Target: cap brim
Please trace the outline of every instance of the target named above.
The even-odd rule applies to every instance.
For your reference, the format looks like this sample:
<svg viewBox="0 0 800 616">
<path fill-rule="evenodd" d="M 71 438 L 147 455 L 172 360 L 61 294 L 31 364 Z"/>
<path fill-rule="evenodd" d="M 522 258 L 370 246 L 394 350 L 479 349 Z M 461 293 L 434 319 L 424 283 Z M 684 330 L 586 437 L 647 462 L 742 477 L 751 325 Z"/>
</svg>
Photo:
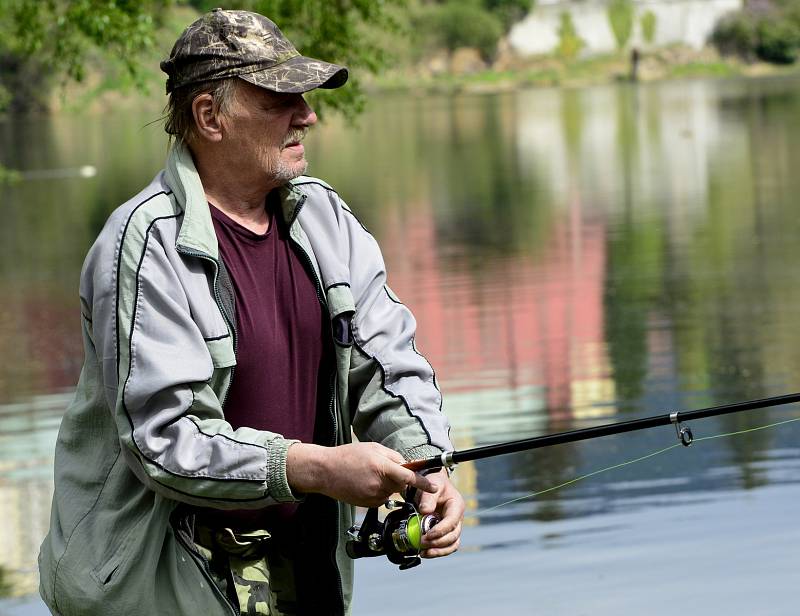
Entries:
<svg viewBox="0 0 800 616">
<path fill-rule="evenodd" d="M 317 88 L 332 89 L 340 87 L 345 84 L 349 76 L 347 68 L 334 64 L 302 56 L 296 56 L 274 67 L 250 73 L 236 75 L 243 80 L 268 90 L 281 93 L 303 93 Z"/>
</svg>

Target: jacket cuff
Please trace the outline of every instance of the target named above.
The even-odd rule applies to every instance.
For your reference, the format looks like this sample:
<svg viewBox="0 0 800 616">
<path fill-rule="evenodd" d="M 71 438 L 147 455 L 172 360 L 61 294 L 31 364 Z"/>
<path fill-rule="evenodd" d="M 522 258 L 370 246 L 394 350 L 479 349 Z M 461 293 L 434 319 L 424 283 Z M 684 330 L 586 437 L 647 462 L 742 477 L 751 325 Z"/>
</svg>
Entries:
<svg viewBox="0 0 800 616">
<path fill-rule="evenodd" d="M 443 450 L 435 446 L 427 444 L 401 450 L 400 452 L 407 461 L 418 460 L 436 456 L 440 456 L 443 452 Z"/>
<path fill-rule="evenodd" d="M 299 442 L 298 440 L 275 438 L 269 442 L 268 446 L 267 477 L 267 481 L 269 496 L 278 502 L 296 502 L 303 499 L 294 494 L 289 485 L 286 473 L 286 469 L 287 453 L 290 446 L 295 443 Z"/>
</svg>

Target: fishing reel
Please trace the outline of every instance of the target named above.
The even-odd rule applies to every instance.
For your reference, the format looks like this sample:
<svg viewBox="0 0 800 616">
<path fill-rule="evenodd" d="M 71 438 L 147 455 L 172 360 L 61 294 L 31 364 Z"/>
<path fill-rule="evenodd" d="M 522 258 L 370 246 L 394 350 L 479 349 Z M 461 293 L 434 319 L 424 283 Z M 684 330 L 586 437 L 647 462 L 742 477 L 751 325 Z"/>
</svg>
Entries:
<svg viewBox="0 0 800 616">
<path fill-rule="evenodd" d="M 422 563 L 420 557 L 422 536 L 439 521 L 438 517 L 431 514 L 423 516 L 419 514 L 413 504 L 407 501 L 390 500 L 384 505 L 389 511 L 382 522 L 378 518 L 378 508 L 370 508 L 360 526 L 355 525 L 349 529 L 348 534 L 350 538 L 346 544 L 346 551 L 352 559 L 385 555 L 393 563 L 398 565 L 401 570 L 409 569 Z"/>
</svg>

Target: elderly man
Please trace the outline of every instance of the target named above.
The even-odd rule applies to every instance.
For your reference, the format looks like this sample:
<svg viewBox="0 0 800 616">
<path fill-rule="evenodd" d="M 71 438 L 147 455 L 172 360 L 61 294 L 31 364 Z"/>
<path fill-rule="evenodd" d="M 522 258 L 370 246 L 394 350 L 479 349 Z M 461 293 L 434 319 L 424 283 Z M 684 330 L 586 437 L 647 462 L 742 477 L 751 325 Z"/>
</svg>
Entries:
<svg viewBox="0 0 800 616">
<path fill-rule="evenodd" d="M 465 503 L 443 471 L 423 477 L 404 468 L 403 462 L 452 449 L 432 369 L 414 346 L 414 318 L 386 285 L 384 267 L 377 244 L 331 187 L 304 174 L 307 165 L 301 140 L 317 119 L 301 94 L 317 87 L 338 88 L 348 79 L 345 68 L 301 56 L 270 20 L 250 12 L 214 10 L 184 31 L 161 68 L 168 74 L 167 131 L 176 137 L 165 168 L 144 190 L 113 213 L 87 257 L 79 284 L 86 359 L 74 401 L 64 416 L 58 438 L 51 528 L 40 553 L 41 594 L 56 614 L 341 614 L 350 612 L 353 564 L 342 549 L 355 506 L 374 506 L 407 487 L 417 488 L 421 513 L 437 512 L 442 521 L 424 536 L 422 556 L 441 557 L 457 549 Z M 361 442 L 351 443 L 351 427 Z"/>
</svg>

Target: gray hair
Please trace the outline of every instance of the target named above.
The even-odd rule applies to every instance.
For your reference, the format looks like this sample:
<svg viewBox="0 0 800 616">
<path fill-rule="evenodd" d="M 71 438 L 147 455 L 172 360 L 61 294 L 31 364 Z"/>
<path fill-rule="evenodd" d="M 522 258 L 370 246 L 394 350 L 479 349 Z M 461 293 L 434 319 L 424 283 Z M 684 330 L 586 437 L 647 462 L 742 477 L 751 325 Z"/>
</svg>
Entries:
<svg viewBox="0 0 800 616">
<path fill-rule="evenodd" d="M 198 136 L 197 129 L 192 110 L 192 104 L 195 98 L 204 94 L 210 94 L 213 98 L 214 112 L 224 114 L 228 112 L 236 94 L 238 77 L 232 77 L 178 87 L 171 92 L 164 113 L 164 130 L 173 138 L 188 144 L 192 143 Z"/>
</svg>

